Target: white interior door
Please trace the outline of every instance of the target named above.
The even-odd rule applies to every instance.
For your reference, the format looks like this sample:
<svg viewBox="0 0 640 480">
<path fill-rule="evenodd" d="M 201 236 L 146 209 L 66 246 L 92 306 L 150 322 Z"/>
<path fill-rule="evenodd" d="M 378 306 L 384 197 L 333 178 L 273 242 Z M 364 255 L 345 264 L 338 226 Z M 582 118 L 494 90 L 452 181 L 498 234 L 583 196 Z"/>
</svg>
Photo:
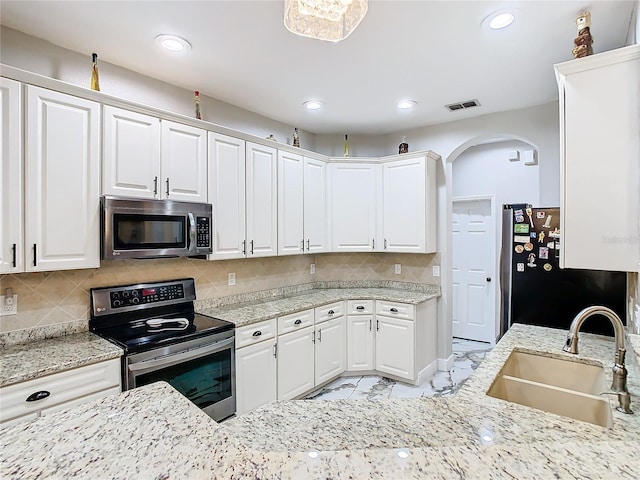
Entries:
<svg viewBox="0 0 640 480">
<path fill-rule="evenodd" d="M 495 273 L 496 265 L 495 222 L 491 198 L 464 200 L 453 200 L 452 223 L 453 336 L 457 337 L 494 343 L 496 338 L 496 277 Z"/>
</svg>

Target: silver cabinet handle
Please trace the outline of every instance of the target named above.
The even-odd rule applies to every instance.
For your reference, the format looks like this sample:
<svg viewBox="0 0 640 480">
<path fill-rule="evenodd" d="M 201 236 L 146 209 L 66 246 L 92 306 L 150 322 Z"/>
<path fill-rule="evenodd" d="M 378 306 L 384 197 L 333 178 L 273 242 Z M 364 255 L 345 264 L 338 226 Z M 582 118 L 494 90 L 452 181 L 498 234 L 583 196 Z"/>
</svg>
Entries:
<svg viewBox="0 0 640 480">
<path fill-rule="evenodd" d="M 372 328 L 372 319 L 370 319 L 369 322 L 369 329 L 371 332 Z"/>
<path fill-rule="evenodd" d="M 373 238 L 372 241 L 372 249 L 375 250 L 375 238 Z"/>
<path fill-rule="evenodd" d="M 318 341 L 321 342 L 321 329 L 319 329 L 318 332 Z"/>
<path fill-rule="evenodd" d="M 169 177 L 167 177 L 166 182 L 166 196 L 169 197 Z"/>
<path fill-rule="evenodd" d="M 361 310 L 365 310 L 365 307 L 360 305 L 356 307 L 356 310 L 363 311 Z"/>
<path fill-rule="evenodd" d="M 36 243 L 34 243 L 33 246 L 33 266 L 37 266 L 37 250 Z"/>
<path fill-rule="evenodd" d="M 255 331 L 252 335 L 254 337 L 258 337 L 262 335 L 262 332 L 258 330 L 259 331 Z"/>
<path fill-rule="evenodd" d="M 329 310 L 328 313 L 328 315 L 333 315 L 335 314 L 334 310 Z"/>
<path fill-rule="evenodd" d="M 387 240 L 385 237 L 384 242 L 384 249 L 387 249 Z"/>
<path fill-rule="evenodd" d="M 376 330 L 379 331 L 380 329 L 380 324 L 379 320 L 376 320 L 377 326 L 376 325 Z"/>
<path fill-rule="evenodd" d="M 398 309 L 396 308 L 390 308 L 390 312 L 393 313 L 398 313 Z"/>
<path fill-rule="evenodd" d="M 245 255 L 246 255 L 246 240 L 243 240 L 242 243 L 242 254 Z"/>
<path fill-rule="evenodd" d="M 277 358 L 277 344 L 276 342 L 273 346 L 273 357 L 276 358 Z"/>
<path fill-rule="evenodd" d="M 315 338 L 315 332 L 316 334 L 315 329 L 312 333 L 312 343 L 314 343 L 314 345 L 316 341 Z"/>
<path fill-rule="evenodd" d="M 17 264 L 16 263 L 16 257 L 17 251 L 16 253 L 17 245 L 14 243 L 13 242 L 12 249 L 12 266 L 15 268 Z"/>
<path fill-rule="evenodd" d="M 157 186 L 158 188 L 158 178 L 156 175 L 154 178 L 154 196 L 157 196 L 158 191 Z"/>
<path fill-rule="evenodd" d="M 254 242 L 252 239 L 250 242 L 250 254 L 253 255 L 254 253 Z"/>
<path fill-rule="evenodd" d="M 301 242 L 301 247 L 300 247 L 303 252 L 304 252 L 304 238 Z"/>
<path fill-rule="evenodd" d="M 297 319 L 296 321 L 295 319 L 294 325 L 299 325 L 303 322 L 302 321 L 301 319 Z"/>
<path fill-rule="evenodd" d="M 310 241 L 308 238 L 306 241 L 307 245 L 306 248 L 308 252 L 310 249 Z"/>
</svg>

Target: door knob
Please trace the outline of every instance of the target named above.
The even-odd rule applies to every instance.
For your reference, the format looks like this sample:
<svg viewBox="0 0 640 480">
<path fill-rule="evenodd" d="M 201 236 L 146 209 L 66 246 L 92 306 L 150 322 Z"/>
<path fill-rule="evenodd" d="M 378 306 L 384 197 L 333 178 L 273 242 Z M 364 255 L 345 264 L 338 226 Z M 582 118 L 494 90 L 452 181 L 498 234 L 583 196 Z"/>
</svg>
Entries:
<svg viewBox="0 0 640 480">
<path fill-rule="evenodd" d="M 491 282 L 492 281 L 491 277 L 487 277 L 486 280 L 487 282 Z"/>
</svg>

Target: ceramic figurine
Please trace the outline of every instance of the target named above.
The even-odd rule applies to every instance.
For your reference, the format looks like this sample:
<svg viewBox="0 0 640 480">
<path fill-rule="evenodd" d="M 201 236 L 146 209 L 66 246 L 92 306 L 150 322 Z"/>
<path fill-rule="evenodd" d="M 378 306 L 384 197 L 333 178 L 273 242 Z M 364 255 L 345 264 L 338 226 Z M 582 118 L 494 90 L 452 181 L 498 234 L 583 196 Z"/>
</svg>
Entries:
<svg viewBox="0 0 640 480">
<path fill-rule="evenodd" d="M 591 34 L 590 35 L 591 17 L 590 12 L 582 12 L 576 20 L 576 26 L 578 31 L 578 35 L 574 40 L 575 47 L 573 48 L 572 52 L 575 58 L 580 58 L 594 54 L 593 53 L 592 45 L 593 41 Z"/>
<path fill-rule="evenodd" d="M 297 128 L 294 128 L 293 141 L 293 146 L 296 147 L 300 147 L 300 144 L 298 130 Z"/>
<path fill-rule="evenodd" d="M 401 140 L 401 144 L 399 146 L 399 154 L 409 153 L 408 152 L 408 143 L 406 143 L 406 136 L 402 136 Z"/>
</svg>

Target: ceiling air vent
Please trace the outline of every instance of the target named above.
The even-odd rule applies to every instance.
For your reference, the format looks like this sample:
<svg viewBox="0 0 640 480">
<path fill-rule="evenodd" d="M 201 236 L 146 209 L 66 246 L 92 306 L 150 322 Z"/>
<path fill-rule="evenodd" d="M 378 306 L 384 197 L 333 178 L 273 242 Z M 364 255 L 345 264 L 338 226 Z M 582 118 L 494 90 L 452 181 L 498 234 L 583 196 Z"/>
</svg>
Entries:
<svg viewBox="0 0 640 480">
<path fill-rule="evenodd" d="M 447 105 L 445 105 L 445 109 L 446 108 L 450 111 L 454 111 L 466 109 L 479 106 L 481 105 L 477 99 L 473 99 L 473 100 L 464 101 Z"/>
</svg>

